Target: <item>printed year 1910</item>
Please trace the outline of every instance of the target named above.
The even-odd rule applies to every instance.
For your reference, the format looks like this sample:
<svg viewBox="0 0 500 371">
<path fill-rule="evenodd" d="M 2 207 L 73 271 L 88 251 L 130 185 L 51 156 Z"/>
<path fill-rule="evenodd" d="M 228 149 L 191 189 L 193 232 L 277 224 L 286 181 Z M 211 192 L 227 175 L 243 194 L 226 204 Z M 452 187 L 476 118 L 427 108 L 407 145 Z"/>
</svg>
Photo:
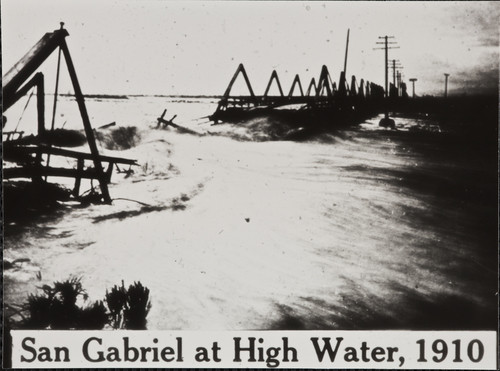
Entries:
<svg viewBox="0 0 500 371">
<path fill-rule="evenodd" d="M 484 346 L 480 340 L 474 339 L 467 343 L 461 341 L 463 340 L 458 339 L 448 342 L 441 339 L 438 339 L 432 342 L 429 350 L 429 345 L 427 344 L 425 339 L 420 339 L 416 342 L 419 346 L 419 355 L 418 362 L 428 362 L 428 357 L 432 356 L 432 361 L 439 363 L 445 361 L 449 355 L 450 356 L 454 357 L 452 362 L 461 363 L 466 356 L 472 362 L 477 363 L 481 361 L 484 355 Z"/>
</svg>

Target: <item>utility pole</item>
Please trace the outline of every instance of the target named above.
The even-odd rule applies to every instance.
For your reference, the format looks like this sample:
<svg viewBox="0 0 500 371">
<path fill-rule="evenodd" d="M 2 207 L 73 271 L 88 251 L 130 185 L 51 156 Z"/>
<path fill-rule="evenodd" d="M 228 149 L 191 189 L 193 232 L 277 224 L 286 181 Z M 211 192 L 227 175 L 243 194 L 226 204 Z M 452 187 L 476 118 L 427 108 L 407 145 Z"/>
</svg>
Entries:
<svg viewBox="0 0 500 371">
<path fill-rule="evenodd" d="M 393 64 L 392 66 L 393 72 L 393 84 L 396 85 L 396 60 L 394 59 L 392 60 Z"/>
<path fill-rule="evenodd" d="M 396 71 L 399 69 L 403 69 L 403 67 L 400 62 L 400 61 L 396 59 L 392 59 L 390 64 L 389 64 L 392 69 L 393 77 L 393 83 L 395 87 L 396 85 Z"/>
<path fill-rule="evenodd" d="M 393 46 L 389 46 L 389 45 L 398 44 L 395 42 L 389 42 L 388 39 L 392 39 L 395 37 L 393 36 L 389 36 L 385 35 L 387 36 L 380 36 L 377 38 L 385 40 L 382 42 L 376 42 L 376 44 L 382 44 L 385 46 L 381 48 L 374 48 L 374 50 L 384 49 L 385 51 L 385 65 L 384 63 L 385 69 L 385 96 L 387 99 L 388 95 L 388 50 L 391 49 L 396 49 L 400 47 Z"/>
<path fill-rule="evenodd" d="M 350 30 L 349 28 L 347 33 L 346 48 L 345 54 L 344 69 L 344 76 L 348 76 L 346 75 L 347 61 L 348 54 L 349 38 Z"/>
<path fill-rule="evenodd" d="M 411 78 L 408 80 L 412 82 L 412 97 L 415 98 L 415 83 L 417 80 L 417 78 Z"/>
<path fill-rule="evenodd" d="M 388 67 L 389 69 L 388 60 L 388 50 L 393 49 L 400 48 L 395 46 L 388 46 L 391 45 L 396 44 L 396 42 L 390 42 L 387 40 L 395 38 L 393 36 L 384 36 L 380 36 L 377 38 L 385 40 L 382 42 L 376 42 L 376 44 L 382 44 L 385 46 L 381 48 L 374 48 L 374 50 L 385 49 L 385 61 L 384 65 L 385 69 L 385 90 L 384 109 L 385 111 L 384 118 L 380 119 L 379 126 L 388 127 L 393 129 L 395 128 L 395 124 L 394 120 L 389 118 L 388 105 L 388 99 L 389 95 L 388 88 Z"/>
<path fill-rule="evenodd" d="M 448 87 L 448 77 L 451 76 L 447 73 L 444 74 L 445 78 L 445 88 L 444 95 L 445 99 L 447 97 Z"/>
</svg>

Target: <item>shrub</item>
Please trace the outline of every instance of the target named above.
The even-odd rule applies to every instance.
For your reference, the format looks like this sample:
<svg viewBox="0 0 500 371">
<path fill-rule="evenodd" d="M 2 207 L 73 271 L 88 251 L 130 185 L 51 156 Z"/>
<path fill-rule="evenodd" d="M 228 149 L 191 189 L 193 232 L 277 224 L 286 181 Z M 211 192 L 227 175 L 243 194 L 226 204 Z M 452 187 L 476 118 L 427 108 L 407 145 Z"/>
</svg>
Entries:
<svg viewBox="0 0 500 371">
<path fill-rule="evenodd" d="M 27 327 L 35 329 L 43 329 L 49 326 L 51 321 L 51 306 L 52 300 L 48 297 L 37 295 L 29 295 L 27 305 L 26 305 L 28 312 L 29 317 L 26 321 Z"/>
<path fill-rule="evenodd" d="M 124 310 L 124 324 L 127 329 L 141 330 L 146 329 L 146 318 L 151 307 L 151 303 L 149 299 L 149 289 L 143 287 L 140 282 L 134 282 L 134 285 L 130 285 L 127 294 L 127 305 Z"/>
<path fill-rule="evenodd" d="M 146 318 L 151 307 L 151 303 L 149 297 L 149 289 L 143 287 L 140 282 L 134 282 L 134 284 L 129 286 L 128 290 L 125 289 L 124 283 L 122 280 L 122 285 L 119 287 L 115 285 L 110 292 L 106 291 L 106 302 L 111 314 L 111 324 L 113 328 L 117 329 L 121 328 L 139 330 L 146 329 Z"/>
<path fill-rule="evenodd" d="M 29 329 L 75 329 L 98 330 L 103 328 L 107 325 L 115 329 L 146 329 L 146 318 L 151 307 L 148 289 L 139 282 L 135 282 L 126 290 L 123 280 L 121 286 L 115 285 L 110 291 L 106 290 L 106 295 L 104 301 L 97 301 L 84 307 L 80 307 L 76 304 L 80 296 L 84 302 L 89 298 L 81 283 L 81 278 L 71 278 L 62 282 L 54 282 L 53 286 L 45 285 L 41 287 L 42 293 L 37 295 L 29 294 L 27 302 L 21 307 L 26 314 L 21 322 L 12 323 L 13 327 Z"/>
<path fill-rule="evenodd" d="M 114 329 L 118 329 L 122 327 L 123 321 L 123 311 L 126 305 L 127 299 L 127 293 L 125 289 L 123 279 L 122 281 L 122 285 L 120 286 L 115 285 L 109 293 L 106 289 L 106 295 L 105 300 L 109 309 L 111 317 L 111 325 Z"/>
<path fill-rule="evenodd" d="M 102 301 L 96 301 L 91 306 L 84 308 L 80 310 L 79 316 L 77 324 L 77 329 L 81 329 L 96 330 L 102 329 L 109 321 L 109 317 L 105 306 Z"/>
</svg>

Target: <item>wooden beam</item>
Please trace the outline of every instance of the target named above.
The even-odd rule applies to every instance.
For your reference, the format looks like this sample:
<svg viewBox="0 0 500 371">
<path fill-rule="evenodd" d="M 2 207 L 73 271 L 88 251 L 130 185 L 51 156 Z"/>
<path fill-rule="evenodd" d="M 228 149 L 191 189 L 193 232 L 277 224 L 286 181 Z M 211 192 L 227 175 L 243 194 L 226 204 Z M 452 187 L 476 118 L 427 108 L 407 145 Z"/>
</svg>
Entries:
<svg viewBox="0 0 500 371">
<path fill-rule="evenodd" d="M 4 156 L 8 157 L 14 154 L 23 154 L 40 153 L 47 154 L 56 155 L 78 159 L 87 160 L 93 160 L 94 158 L 93 154 L 64 149 L 56 147 L 51 147 L 42 145 L 36 146 L 12 146 L 5 143 L 4 146 Z M 132 165 L 138 165 L 136 160 L 129 159 L 109 156 L 103 155 L 99 155 L 99 161 L 109 162 Z"/>
<path fill-rule="evenodd" d="M 3 175 L 4 179 L 23 178 L 31 178 L 39 176 L 43 177 L 44 176 L 67 177 L 78 179 L 78 178 L 93 179 L 99 179 L 100 174 L 92 168 L 83 170 L 63 168 L 46 167 L 42 167 L 38 168 L 25 166 L 26 167 L 6 168 L 3 169 Z"/>
<path fill-rule="evenodd" d="M 10 99 L 24 82 L 28 79 L 62 42 L 64 42 L 65 37 L 69 35 L 65 29 L 60 29 L 51 33 L 47 33 L 30 49 L 26 55 L 11 68 L 2 78 L 2 88 L 4 99 L 4 103 Z"/>
</svg>

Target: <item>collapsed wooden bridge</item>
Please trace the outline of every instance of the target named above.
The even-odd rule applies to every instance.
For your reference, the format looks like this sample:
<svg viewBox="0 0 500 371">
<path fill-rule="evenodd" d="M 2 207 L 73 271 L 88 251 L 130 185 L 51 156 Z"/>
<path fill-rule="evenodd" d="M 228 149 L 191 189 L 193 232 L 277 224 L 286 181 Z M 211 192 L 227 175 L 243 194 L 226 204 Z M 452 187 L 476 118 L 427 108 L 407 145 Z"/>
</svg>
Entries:
<svg viewBox="0 0 500 371">
<path fill-rule="evenodd" d="M 37 183 L 47 182 L 47 177 L 70 177 L 76 179 L 72 193 L 77 200 L 80 195 L 80 185 L 82 179 L 96 179 L 99 183 L 101 202 L 112 203 L 108 188 L 113 168 L 116 164 L 137 165 L 135 160 L 100 155 L 96 143 L 94 132 L 90 122 L 82 92 L 65 38 L 69 35 L 61 22 L 61 29 L 45 34 L 35 46 L 18 62 L 10 69 L 2 79 L 3 101 L 3 109 L 6 111 L 33 88 L 37 91 L 37 135 L 24 136 L 24 131 L 17 131 L 3 132 L 3 161 L 9 162 L 9 166 L 4 166 L 3 173 L 3 179 L 27 178 Z M 83 124 L 85 139 L 90 149 L 90 153 L 65 149 L 56 146 L 53 137 L 58 129 L 54 129 L 54 121 L 61 54 L 64 56 Z M 59 48 L 56 79 L 56 91 L 54 95 L 54 104 L 52 125 L 49 131 L 45 126 L 45 100 L 44 77 L 41 72 L 34 74 L 46 59 Z M 76 160 L 75 167 L 67 168 L 50 166 L 50 156 L 62 156 L 68 159 Z M 105 171 L 102 163 L 109 163 Z M 5 116 L 2 122 L 5 126 Z M 91 161 L 93 165 L 85 164 Z"/>
<path fill-rule="evenodd" d="M 352 76 L 350 85 L 347 83 L 344 70 L 340 74 L 338 84 L 333 81 L 326 66 L 322 67 L 318 82 L 313 77 L 304 93 L 299 75 L 295 76 L 288 94 L 284 94 L 277 72 L 273 70 L 265 91 L 263 95 L 259 96 L 255 94 L 243 64 L 240 64 L 237 69 L 220 101 L 216 110 L 209 118 L 216 123 L 246 117 L 250 114 L 266 112 L 278 108 L 282 109 L 292 105 L 303 105 L 302 110 L 319 112 L 317 110 L 336 112 L 371 109 L 381 105 L 384 97 L 384 88 L 376 84 L 356 78 Z M 244 96 L 231 96 L 231 90 L 240 73 L 244 78 L 249 94 Z M 279 95 L 269 95 L 273 82 L 278 86 Z M 298 88 L 298 94 L 295 93 Z"/>
</svg>

